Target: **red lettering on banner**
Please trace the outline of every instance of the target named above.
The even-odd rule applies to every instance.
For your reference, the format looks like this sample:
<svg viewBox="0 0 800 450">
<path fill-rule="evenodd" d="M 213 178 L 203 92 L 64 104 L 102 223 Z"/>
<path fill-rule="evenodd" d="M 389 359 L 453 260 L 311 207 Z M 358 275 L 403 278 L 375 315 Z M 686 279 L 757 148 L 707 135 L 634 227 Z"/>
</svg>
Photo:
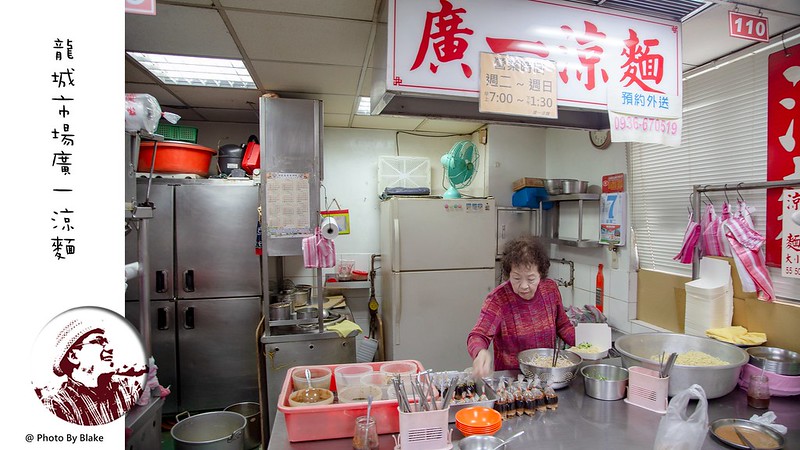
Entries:
<svg viewBox="0 0 800 450">
<path fill-rule="evenodd" d="M 574 37 L 576 41 L 581 47 L 578 48 L 579 61 L 586 71 L 586 80 L 583 86 L 588 90 L 593 90 L 596 86 L 596 81 L 595 66 L 600 62 L 603 52 L 603 48 L 598 45 L 591 45 L 597 40 L 605 40 L 606 34 L 599 31 L 596 25 L 588 21 L 584 21 L 585 31 L 582 33 L 576 33 L 569 27 L 564 25 L 560 28 L 571 37 Z M 568 76 L 567 69 L 565 68 L 558 73 L 564 83 L 568 83 Z M 600 69 L 600 75 L 604 83 L 608 81 L 608 75 L 605 69 Z M 576 71 L 576 79 L 580 81 L 582 77 L 582 72 Z M 566 47 L 560 46 L 562 50 L 566 51 Z"/>
<path fill-rule="evenodd" d="M 469 44 L 461 35 L 472 35 L 474 30 L 460 27 L 464 20 L 459 16 L 467 11 L 463 8 L 454 9 L 452 4 L 446 0 L 440 0 L 441 10 L 437 12 L 427 12 L 424 31 L 416 58 L 410 70 L 414 70 L 421 66 L 427 54 L 428 49 L 432 44 L 437 60 L 444 63 L 462 59 Z M 472 70 L 469 65 L 461 63 L 462 71 L 467 78 L 471 78 Z M 432 73 L 436 73 L 438 66 L 430 62 L 429 69 Z"/>
<path fill-rule="evenodd" d="M 549 52 L 544 44 L 540 41 L 533 42 L 524 40 L 507 39 L 487 37 L 486 41 L 490 49 L 495 53 L 517 52 L 533 54 L 540 57 L 545 58 L 549 56 Z"/>
<path fill-rule="evenodd" d="M 659 45 L 658 39 L 646 39 L 641 42 L 645 45 L 639 46 L 640 40 L 635 30 L 629 29 L 629 39 L 624 40 L 625 46 L 623 53 L 628 59 L 621 67 L 626 70 L 620 81 L 628 81 L 624 86 L 627 87 L 634 83 L 644 90 L 649 92 L 664 93 L 647 85 L 644 81 L 655 81 L 656 84 L 660 84 L 663 76 L 664 66 L 664 57 L 656 53 L 651 53 L 651 48 Z"/>
</svg>

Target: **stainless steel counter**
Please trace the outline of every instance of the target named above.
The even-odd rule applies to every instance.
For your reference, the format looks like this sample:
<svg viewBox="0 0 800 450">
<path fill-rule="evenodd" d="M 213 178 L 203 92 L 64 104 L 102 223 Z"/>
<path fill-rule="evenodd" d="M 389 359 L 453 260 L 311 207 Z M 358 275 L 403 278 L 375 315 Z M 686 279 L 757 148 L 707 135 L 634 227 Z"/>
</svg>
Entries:
<svg viewBox="0 0 800 450">
<path fill-rule="evenodd" d="M 535 448 L 562 449 L 604 448 L 640 450 L 652 448 L 662 415 L 620 401 L 600 401 L 584 395 L 583 380 L 579 375 L 568 387 L 557 391 L 559 398 L 559 408 L 531 416 L 523 416 L 504 421 L 503 426 L 496 436 L 506 438 L 521 430 L 526 431 L 523 435 L 508 444 L 508 450 L 519 450 Z M 268 450 L 296 449 L 301 450 L 352 450 L 352 439 L 343 439 L 290 443 L 286 432 L 284 414 L 277 412 Z M 748 419 L 755 414 L 760 415 L 767 411 L 748 407 L 745 392 L 737 387 L 734 391 L 723 397 L 709 401 L 709 423 L 720 418 L 741 418 Z M 777 416 L 777 422 L 788 427 L 785 448 L 800 448 L 800 404 L 797 397 L 771 397 L 770 408 Z M 728 449 L 732 448 L 719 443 L 708 434 L 702 449 Z M 394 449 L 394 441 L 391 434 L 380 435 L 380 449 Z M 456 442 L 464 436 L 451 423 L 453 441 Z M 612 359 L 602 362 L 620 364 Z M 509 375 L 515 376 L 517 372 L 509 371 Z M 690 408 L 697 403 L 692 401 Z"/>
</svg>

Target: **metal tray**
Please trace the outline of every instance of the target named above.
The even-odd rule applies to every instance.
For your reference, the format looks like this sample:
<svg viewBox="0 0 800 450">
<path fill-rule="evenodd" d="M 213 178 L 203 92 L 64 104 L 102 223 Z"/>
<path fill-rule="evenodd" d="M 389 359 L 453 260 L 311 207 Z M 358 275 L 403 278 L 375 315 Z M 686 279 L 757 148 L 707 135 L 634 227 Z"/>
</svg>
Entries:
<svg viewBox="0 0 800 450">
<path fill-rule="evenodd" d="M 775 447 L 766 447 L 758 446 L 758 443 L 752 442 L 760 450 L 773 450 L 782 449 L 785 443 L 784 437 L 779 433 L 769 427 L 749 420 L 741 419 L 725 418 L 727 419 L 719 419 L 710 424 L 709 431 L 713 437 L 720 442 L 737 449 L 749 450 L 748 446 L 736 443 L 740 441 L 731 441 L 718 434 L 717 430 L 724 426 L 729 425 L 735 426 L 741 430 L 744 429 L 765 434 L 775 440 L 779 445 Z"/>
</svg>

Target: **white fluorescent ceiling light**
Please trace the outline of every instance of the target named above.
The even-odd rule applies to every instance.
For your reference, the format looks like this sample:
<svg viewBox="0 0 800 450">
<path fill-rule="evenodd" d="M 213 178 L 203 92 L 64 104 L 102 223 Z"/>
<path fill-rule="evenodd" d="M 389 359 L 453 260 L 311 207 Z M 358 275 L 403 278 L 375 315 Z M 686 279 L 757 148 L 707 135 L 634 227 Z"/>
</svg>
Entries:
<svg viewBox="0 0 800 450">
<path fill-rule="evenodd" d="M 361 96 L 360 98 L 359 105 L 356 112 L 356 115 L 370 115 L 370 98 L 365 96 Z"/>
<path fill-rule="evenodd" d="M 241 60 L 194 57 L 134 52 L 126 52 L 133 58 L 165 84 L 204 87 L 217 87 L 247 89 L 255 89 L 256 87 L 247 69 Z"/>
</svg>

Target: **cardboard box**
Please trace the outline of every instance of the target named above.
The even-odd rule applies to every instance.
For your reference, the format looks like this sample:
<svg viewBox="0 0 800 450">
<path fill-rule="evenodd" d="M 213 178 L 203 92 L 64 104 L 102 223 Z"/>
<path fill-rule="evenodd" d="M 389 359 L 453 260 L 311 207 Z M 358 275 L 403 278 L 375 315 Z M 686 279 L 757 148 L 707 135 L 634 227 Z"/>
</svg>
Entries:
<svg viewBox="0 0 800 450">
<path fill-rule="evenodd" d="M 514 181 L 512 184 L 512 190 L 517 191 L 526 187 L 544 187 L 544 180 L 540 178 L 533 178 L 525 177 Z"/>
</svg>

